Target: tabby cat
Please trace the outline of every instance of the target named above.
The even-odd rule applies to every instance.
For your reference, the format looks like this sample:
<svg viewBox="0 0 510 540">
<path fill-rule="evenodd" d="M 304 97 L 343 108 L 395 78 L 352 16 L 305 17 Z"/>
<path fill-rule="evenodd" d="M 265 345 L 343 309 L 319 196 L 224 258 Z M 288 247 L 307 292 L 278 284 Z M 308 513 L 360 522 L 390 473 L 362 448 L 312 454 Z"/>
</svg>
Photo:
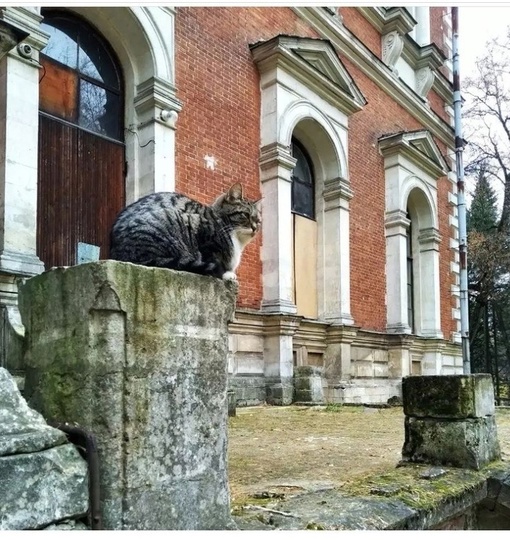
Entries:
<svg viewBox="0 0 510 540">
<path fill-rule="evenodd" d="M 250 201 L 243 198 L 243 189 L 240 183 L 236 183 L 210 206 L 204 205 L 181 194 L 167 192 L 153 193 L 142 198 L 122 210 L 116 219 L 111 231 L 110 259 L 150 266 L 187 271 L 229 280 L 237 280 L 235 272 L 240 262 L 243 249 L 253 238 L 260 227 L 260 201 Z"/>
</svg>

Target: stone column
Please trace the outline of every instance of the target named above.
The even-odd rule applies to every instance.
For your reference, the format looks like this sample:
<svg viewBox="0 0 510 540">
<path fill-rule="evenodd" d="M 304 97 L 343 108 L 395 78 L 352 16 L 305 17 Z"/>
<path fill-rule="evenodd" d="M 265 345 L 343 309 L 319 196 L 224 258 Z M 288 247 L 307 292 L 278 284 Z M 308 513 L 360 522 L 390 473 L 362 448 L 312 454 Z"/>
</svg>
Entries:
<svg viewBox="0 0 510 540">
<path fill-rule="evenodd" d="M 136 162 L 139 170 L 133 174 L 128 173 L 126 196 L 128 204 L 150 193 L 161 191 L 175 191 L 175 133 L 178 116 L 182 106 L 175 96 L 176 90 L 174 86 L 166 81 L 152 77 L 137 86 L 134 102 L 138 123 L 136 134 L 130 134 L 137 140 L 133 150 L 137 153 Z M 129 145 L 130 150 L 134 145 Z M 138 178 L 134 177 L 137 173 Z"/>
<path fill-rule="evenodd" d="M 387 263 L 386 267 L 387 287 L 387 331 L 390 333 L 411 333 L 411 329 L 408 323 L 407 277 L 407 245 L 406 241 L 408 228 L 410 224 L 410 220 L 406 216 L 405 212 L 398 210 L 387 213 L 385 224 L 386 230 L 386 243 Z"/>
<path fill-rule="evenodd" d="M 263 299 L 261 308 L 264 313 L 296 313 L 296 307 L 293 300 L 292 277 L 293 270 L 292 249 L 293 234 L 292 227 L 291 200 L 291 173 L 296 163 L 288 148 L 276 143 L 263 148 L 261 152 L 260 162 L 262 191 L 262 229 Z"/>
<path fill-rule="evenodd" d="M 264 373 L 266 384 L 266 399 L 269 404 L 276 405 L 289 405 L 293 400 L 294 389 L 293 378 L 294 371 L 293 358 L 293 336 L 299 325 L 299 318 L 287 315 L 272 315 L 265 318 L 264 343 Z"/>
<path fill-rule="evenodd" d="M 0 207 L 0 273 L 12 276 L 31 276 L 45 269 L 36 253 L 37 171 L 39 81 L 40 73 L 38 62 L 38 52 L 47 42 L 47 37 L 39 28 L 42 17 L 32 8 L 2 8 L 1 18 L 12 25 L 31 34 L 23 43 L 26 47 L 26 53 L 22 57 L 15 49 L 3 57 L 0 63 L 0 189 L 3 203 Z M 10 296 L 16 292 L 13 283 L 5 279 L 0 282 L 5 288 L 5 295 Z M 0 290 L 0 303 L 3 296 Z"/>
<path fill-rule="evenodd" d="M 500 449 L 496 431 L 494 396 L 492 377 L 486 373 L 473 375 L 425 376 L 404 377 L 402 389 L 405 420 L 405 440 L 402 452 L 403 461 L 420 462 L 466 468 L 479 470 L 492 461 L 500 458 Z"/>
<path fill-rule="evenodd" d="M 20 290 L 20 311 L 27 330 L 26 353 L 27 374 L 26 395 L 31 405 L 49 420 L 76 423 L 96 436 L 100 461 L 101 499 L 105 528 L 112 529 L 224 529 L 229 525 L 230 513 L 227 470 L 227 386 L 228 322 L 234 312 L 236 285 L 213 278 L 113 261 L 100 261 L 67 268 L 59 268 L 30 279 Z"/>
<path fill-rule="evenodd" d="M 2 7 L 0 11 L 0 19 L 18 31 L 28 35 L 23 41 L 23 57 L 15 48 L 0 59 L 0 282 L 0 365 L 5 366 L 13 373 L 21 373 L 23 369 L 21 358 L 21 343 L 23 332 L 17 308 L 18 280 L 44 271 L 44 266 L 36 253 L 37 229 L 37 169 L 39 84 L 40 72 L 38 61 L 38 53 L 47 43 L 48 36 L 40 30 L 40 9 L 31 7 Z"/>
<path fill-rule="evenodd" d="M 440 312 L 440 294 L 439 271 L 439 245 L 441 238 L 436 228 L 428 228 L 420 231 L 418 238 L 419 248 L 420 253 L 419 260 L 420 267 L 419 271 L 421 294 L 421 322 L 420 335 L 426 337 L 443 338 L 443 334 L 441 329 Z"/>
<path fill-rule="evenodd" d="M 325 182 L 323 195 L 324 199 L 324 211 L 323 232 L 321 240 L 323 244 L 324 270 L 324 278 L 319 285 L 321 300 L 320 304 L 324 306 L 324 312 L 321 318 L 331 323 L 352 325 L 354 323 L 350 311 L 350 254 L 349 231 L 349 202 L 353 195 L 348 180 L 341 178 L 336 178 Z"/>
</svg>

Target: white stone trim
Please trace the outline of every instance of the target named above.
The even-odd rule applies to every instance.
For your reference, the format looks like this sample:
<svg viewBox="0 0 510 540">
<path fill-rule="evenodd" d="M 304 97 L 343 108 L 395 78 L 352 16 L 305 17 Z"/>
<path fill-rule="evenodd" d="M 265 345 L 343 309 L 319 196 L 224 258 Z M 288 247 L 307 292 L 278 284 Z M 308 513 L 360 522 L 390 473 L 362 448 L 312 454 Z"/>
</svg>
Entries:
<svg viewBox="0 0 510 540">
<path fill-rule="evenodd" d="M 352 62 L 378 86 L 403 107 L 428 130 L 450 148 L 454 148 L 454 135 L 452 127 L 431 110 L 419 96 L 402 81 L 395 77 L 391 69 L 382 62 L 375 58 L 371 51 L 342 24 L 332 17 L 322 7 L 293 7 L 292 9 L 312 27 L 322 38 L 330 40 L 333 45 L 338 51 Z"/>
<path fill-rule="evenodd" d="M 446 174 L 446 164 L 434 142 L 426 132 L 415 132 L 411 134 L 405 132 L 380 138 L 379 147 L 384 159 L 386 186 L 386 267 L 387 289 L 387 331 L 391 333 L 411 333 L 408 320 L 407 275 L 407 238 L 410 221 L 407 217 L 408 206 L 412 223 L 413 239 L 414 311 L 415 333 L 420 336 L 432 338 L 442 338 L 440 314 L 439 253 L 440 236 L 438 230 L 437 189 L 437 177 Z"/>
</svg>

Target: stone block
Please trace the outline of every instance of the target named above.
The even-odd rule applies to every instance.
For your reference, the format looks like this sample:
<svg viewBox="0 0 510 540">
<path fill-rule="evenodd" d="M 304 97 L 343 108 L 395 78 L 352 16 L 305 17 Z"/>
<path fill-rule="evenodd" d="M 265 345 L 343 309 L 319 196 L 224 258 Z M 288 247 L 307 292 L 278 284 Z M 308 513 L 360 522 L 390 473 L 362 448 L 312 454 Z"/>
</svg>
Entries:
<svg viewBox="0 0 510 540">
<path fill-rule="evenodd" d="M 88 494 L 87 465 L 74 446 L 69 443 L 57 447 L 33 453 L 4 456 L 0 458 L 0 476 L 2 484 L 0 491 L 0 530 L 38 529 L 66 518 L 85 516 L 88 508 Z"/>
<path fill-rule="evenodd" d="M 322 383 L 322 368 L 311 366 L 300 366 L 295 368 L 294 375 L 294 401 L 299 402 L 322 403 L 324 402 L 324 395 Z"/>
<path fill-rule="evenodd" d="M 15 454 L 36 452 L 66 443 L 67 439 L 65 434 L 61 431 L 47 425 L 41 414 L 30 408 L 22 396 L 14 379 L 5 368 L 0 368 L 0 456 Z"/>
<path fill-rule="evenodd" d="M 472 375 L 454 375 L 420 376 L 405 377 L 402 384 L 404 411 L 405 415 L 417 417 L 464 419 L 471 418 L 482 418 L 486 416 L 495 414 L 494 393 L 491 375 L 486 374 L 476 374 Z"/>
<path fill-rule="evenodd" d="M 236 284 L 193 274 L 112 261 L 100 261 L 67 268 L 57 268 L 28 280 L 21 289 L 19 303 L 23 321 L 27 329 L 27 368 L 26 393 L 28 401 L 48 419 L 76 423 L 96 435 L 100 462 L 102 504 L 105 529 L 224 529 L 230 521 L 230 513 L 226 459 L 227 437 L 227 384 L 228 324 L 235 307 Z"/>
<path fill-rule="evenodd" d="M 289 405 L 293 402 L 294 387 L 292 379 L 282 379 L 278 382 L 267 381 L 266 388 L 266 402 L 270 405 Z"/>
<path fill-rule="evenodd" d="M 402 454 L 404 461 L 428 463 L 436 465 L 447 465 L 456 467 L 469 468 L 478 470 L 490 462 L 500 458 L 500 451 L 494 415 L 483 418 L 469 418 L 462 420 L 441 420 L 434 418 L 419 418 L 406 416 L 405 421 L 405 439 Z"/>
</svg>

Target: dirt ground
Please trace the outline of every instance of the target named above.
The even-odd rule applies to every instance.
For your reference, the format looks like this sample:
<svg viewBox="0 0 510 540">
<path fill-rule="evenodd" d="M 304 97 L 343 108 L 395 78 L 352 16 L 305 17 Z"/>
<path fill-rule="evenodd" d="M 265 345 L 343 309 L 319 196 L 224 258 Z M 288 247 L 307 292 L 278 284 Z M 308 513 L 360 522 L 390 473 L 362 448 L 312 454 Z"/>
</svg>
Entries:
<svg viewBox="0 0 510 540">
<path fill-rule="evenodd" d="M 400 459 L 404 436 L 404 416 L 401 408 L 378 408 L 355 406 L 301 407 L 297 406 L 281 407 L 262 406 L 256 407 L 238 408 L 236 417 L 229 418 L 229 480 L 233 505 L 242 504 L 246 499 L 302 492 L 311 489 L 341 486 L 345 482 L 356 477 L 382 472 L 397 465 Z M 498 409 L 496 418 L 503 459 L 510 460 L 510 408 Z"/>
</svg>

